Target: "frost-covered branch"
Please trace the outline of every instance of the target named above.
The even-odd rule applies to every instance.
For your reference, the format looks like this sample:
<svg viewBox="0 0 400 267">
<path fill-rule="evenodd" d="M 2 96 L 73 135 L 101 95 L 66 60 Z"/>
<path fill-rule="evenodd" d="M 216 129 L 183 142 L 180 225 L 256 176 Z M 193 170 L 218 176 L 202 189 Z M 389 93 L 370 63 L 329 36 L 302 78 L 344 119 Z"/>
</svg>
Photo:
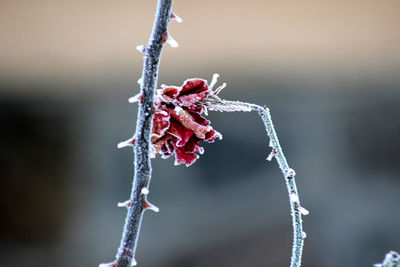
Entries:
<svg viewBox="0 0 400 267">
<path fill-rule="evenodd" d="M 203 101 L 204 106 L 208 108 L 208 110 L 221 111 L 257 111 L 264 123 L 270 140 L 269 146 L 272 148 L 272 152 L 268 156 L 267 160 L 271 160 L 275 157 L 281 170 L 284 175 L 289 195 L 291 215 L 292 216 L 293 234 L 293 244 L 291 262 L 291 267 L 298 267 L 301 265 L 302 253 L 304 242 L 306 235 L 302 228 L 302 220 L 301 216 L 309 213 L 306 209 L 301 207 L 295 180 L 295 171 L 289 167 L 279 142 L 272 120 L 270 113 L 268 108 L 253 104 L 236 101 L 229 101 L 220 99 L 217 95 L 221 89 L 217 89 L 214 94 Z"/>
<path fill-rule="evenodd" d="M 99 266 L 120 267 L 130 267 L 136 265 L 135 254 L 144 209 L 152 209 L 157 212 L 159 210 L 147 201 L 148 188 L 151 177 L 150 146 L 150 138 L 153 117 L 152 110 L 158 75 L 160 57 L 164 43 L 169 42 L 174 48 L 178 45 L 168 34 L 168 25 L 171 18 L 180 19 L 171 13 L 172 5 L 172 0 L 159 0 L 151 37 L 147 46 L 138 46 L 137 49 L 144 53 L 144 64 L 141 82 L 141 101 L 139 101 L 139 106 L 135 137 L 124 143 L 126 145 L 134 145 L 135 163 L 135 171 L 130 200 L 118 204 L 119 207 L 126 207 L 128 210 L 121 242 L 114 262 L 103 264 Z"/>
<path fill-rule="evenodd" d="M 390 252 L 386 254 L 383 262 L 378 264 L 375 264 L 374 267 L 400 267 L 400 256 L 397 252 L 393 251 L 390 251 Z"/>
</svg>

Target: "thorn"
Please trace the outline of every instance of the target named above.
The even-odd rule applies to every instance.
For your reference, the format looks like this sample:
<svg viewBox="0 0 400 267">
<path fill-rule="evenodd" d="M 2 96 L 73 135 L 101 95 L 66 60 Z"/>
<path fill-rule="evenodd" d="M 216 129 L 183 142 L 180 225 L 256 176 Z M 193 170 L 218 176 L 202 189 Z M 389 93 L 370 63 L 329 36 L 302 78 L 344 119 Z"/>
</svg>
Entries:
<svg viewBox="0 0 400 267">
<path fill-rule="evenodd" d="M 174 40 L 170 34 L 167 34 L 166 44 L 167 42 L 171 47 L 175 48 L 179 47 L 179 45 L 175 39 Z"/>
<path fill-rule="evenodd" d="M 139 52 L 144 53 L 145 51 L 145 46 L 143 45 L 140 45 L 136 46 L 136 48 Z"/>
<path fill-rule="evenodd" d="M 103 263 L 98 266 L 100 267 L 116 267 L 116 263 L 115 262 L 111 262 L 109 263 Z"/>
<path fill-rule="evenodd" d="M 124 202 L 120 202 L 116 205 L 119 207 L 123 207 L 127 208 L 131 206 L 131 202 L 132 201 L 128 200 Z"/>
<path fill-rule="evenodd" d="M 304 239 L 308 236 L 307 235 L 303 230 L 302 232 L 301 236 L 302 234 L 302 239 Z"/>
<path fill-rule="evenodd" d="M 137 81 L 137 82 L 140 86 L 142 83 L 142 78 L 139 78 Z"/>
<path fill-rule="evenodd" d="M 146 200 L 144 200 L 143 205 L 143 210 L 148 210 L 146 209 L 152 210 L 157 213 L 159 212 L 159 208 L 152 204 Z"/>
<path fill-rule="evenodd" d="M 309 214 L 309 211 L 306 209 L 300 206 L 298 209 L 301 214 L 305 216 Z"/>
<path fill-rule="evenodd" d="M 120 149 L 121 148 L 129 146 L 133 147 L 135 143 L 135 138 L 133 137 L 125 141 L 118 143 L 117 147 Z"/>
<path fill-rule="evenodd" d="M 288 168 L 287 171 L 286 176 L 288 179 L 292 179 L 296 174 L 296 173 L 292 168 Z"/>
<path fill-rule="evenodd" d="M 212 89 L 216 83 L 218 78 L 219 78 L 220 75 L 218 73 L 214 73 L 210 84 L 209 87 L 210 90 L 212 90 Z"/>
<path fill-rule="evenodd" d="M 147 187 L 143 187 L 141 190 L 141 194 L 145 195 L 149 194 L 149 189 Z"/>
<path fill-rule="evenodd" d="M 135 258 L 132 258 L 132 266 L 136 266 L 137 264 L 137 260 L 136 262 Z"/>
<path fill-rule="evenodd" d="M 204 107 L 204 112 L 205 116 L 208 116 L 208 110 L 206 106 L 202 106 Z"/>
<path fill-rule="evenodd" d="M 138 94 L 134 96 L 129 98 L 128 101 L 130 103 L 134 103 L 139 102 L 139 101 L 141 97 L 141 93 Z"/>
<path fill-rule="evenodd" d="M 222 85 L 215 90 L 214 94 L 217 95 L 225 88 L 227 84 L 225 83 L 222 84 Z"/>
<path fill-rule="evenodd" d="M 298 202 L 299 200 L 299 199 L 296 193 L 293 192 L 292 194 L 291 192 L 290 199 L 292 202 Z"/>
<path fill-rule="evenodd" d="M 268 155 L 267 160 L 269 161 L 273 160 L 272 159 L 277 153 L 275 149 L 272 149 L 271 153 Z"/>
<path fill-rule="evenodd" d="M 174 19 L 177 23 L 181 23 L 184 21 L 182 19 L 173 12 L 171 12 L 171 15 L 170 17 L 173 21 Z"/>
</svg>

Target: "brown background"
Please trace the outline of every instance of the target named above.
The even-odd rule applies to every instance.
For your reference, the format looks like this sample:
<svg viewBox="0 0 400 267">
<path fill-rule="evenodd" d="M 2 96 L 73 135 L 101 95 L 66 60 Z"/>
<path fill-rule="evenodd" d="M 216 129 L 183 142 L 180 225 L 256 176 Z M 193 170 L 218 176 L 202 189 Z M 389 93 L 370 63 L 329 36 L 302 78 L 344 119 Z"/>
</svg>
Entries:
<svg viewBox="0 0 400 267">
<path fill-rule="evenodd" d="M 269 106 L 289 162 L 296 171 L 302 203 L 311 212 L 304 220 L 307 237 L 304 252 L 304 266 L 369 266 L 381 260 L 388 250 L 400 250 L 399 214 L 400 128 L 400 2 L 359 0 L 337 1 L 222 1 L 175 1 L 174 10 L 185 22 L 170 24 L 170 32 L 180 45 L 177 49 L 166 47 L 162 56 L 159 83 L 180 85 L 186 78 L 199 77 L 210 80 L 214 72 L 221 74 L 220 81 L 229 83 L 222 93 L 223 98 L 253 102 Z M 129 149 L 117 150 L 115 144 L 133 135 L 137 107 L 126 100 L 138 91 L 136 80 L 141 76 L 142 55 L 135 50 L 136 45 L 147 43 L 154 18 L 156 1 L 0 0 L 0 213 L 0 260 L 3 266 L 92 266 L 113 259 L 120 237 L 126 211 L 116 208 L 116 203 L 128 199 L 133 171 L 133 154 Z M 213 127 L 224 134 L 224 140 L 204 145 L 206 153 L 190 168 L 173 166 L 173 160 L 154 159 L 150 200 L 162 209 L 159 214 L 145 213 L 137 254 L 138 266 L 287 266 L 290 258 L 291 229 L 285 185 L 276 163 L 265 161 L 269 148 L 262 123 L 254 113 L 210 113 Z"/>
</svg>

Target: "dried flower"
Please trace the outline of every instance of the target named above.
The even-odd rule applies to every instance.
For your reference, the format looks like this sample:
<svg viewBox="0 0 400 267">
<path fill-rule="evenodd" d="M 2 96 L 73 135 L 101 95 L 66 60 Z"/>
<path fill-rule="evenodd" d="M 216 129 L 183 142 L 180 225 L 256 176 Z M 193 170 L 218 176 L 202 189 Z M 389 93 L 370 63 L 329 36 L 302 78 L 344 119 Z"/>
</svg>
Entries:
<svg viewBox="0 0 400 267">
<path fill-rule="evenodd" d="M 162 154 L 163 159 L 175 154 L 175 165 L 184 164 L 188 166 L 194 163 L 199 156 L 196 152 L 203 154 L 205 150 L 198 144 L 202 140 L 209 142 L 213 142 L 217 137 L 222 139 L 222 135 L 211 127 L 210 122 L 201 115 L 205 110 L 204 105 L 200 101 L 205 99 L 214 93 L 208 85 L 206 80 L 196 78 L 186 80 L 181 87 L 162 85 L 162 89 L 158 90 L 154 101 L 153 126 L 151 138 L 151 143 L 153 147 L 152 155 L 153 157 L 158 153 Z M 134 97 L 133 100 L 137 100 L 141 97 Z M 132 144 L 134 140 L 127 140 Z"/>
</svg>

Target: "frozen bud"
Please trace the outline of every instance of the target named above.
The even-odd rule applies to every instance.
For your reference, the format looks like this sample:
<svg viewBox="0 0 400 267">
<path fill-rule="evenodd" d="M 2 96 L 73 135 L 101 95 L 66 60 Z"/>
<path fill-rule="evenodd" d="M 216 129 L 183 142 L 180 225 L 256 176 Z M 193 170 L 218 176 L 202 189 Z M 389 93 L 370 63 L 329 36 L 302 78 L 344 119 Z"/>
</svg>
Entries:
<svg viewBox="0 0 400 267">
<path fill-rule="evenodd" d="M 205 104 L 201 101 L 213 94 L 209 88 L 206 80 L 195 78 L 186 80 L 181 86 L 172 86 L 162 85 L 156 94 L 153 109 L 153 126 L 151 136 L 151 156 L 160 153 L 163 159 L 175 155 L 175 165 L 184 164 L 188 167 L 195 162 L 199 156 L 198 154 L 202 154 L 204 150 L 200 145 L 200 141 L 213 142 L 217 138 L 222 138 L 222 135 L 211 127 L 210 122 L 202 115 L 205 111 Z"/>
</svg>

